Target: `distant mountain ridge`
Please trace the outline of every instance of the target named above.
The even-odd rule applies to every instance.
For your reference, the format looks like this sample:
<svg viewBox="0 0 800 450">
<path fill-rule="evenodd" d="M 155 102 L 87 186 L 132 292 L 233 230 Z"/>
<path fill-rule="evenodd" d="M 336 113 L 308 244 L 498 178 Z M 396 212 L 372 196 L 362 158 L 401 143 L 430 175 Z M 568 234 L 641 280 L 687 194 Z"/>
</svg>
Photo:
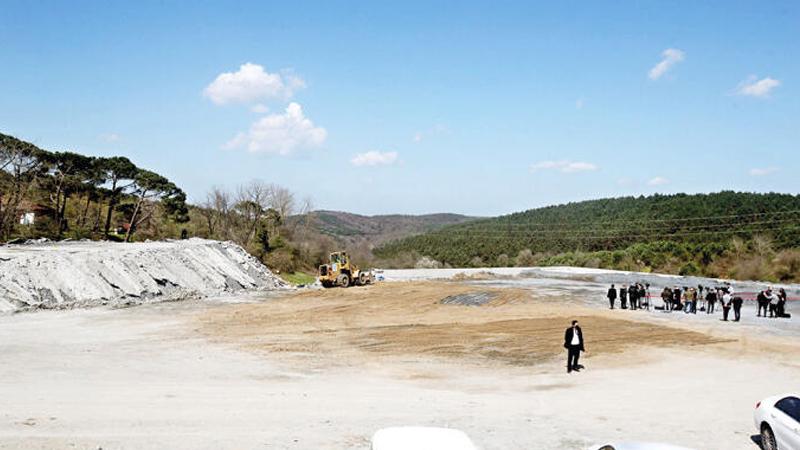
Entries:
<svg viewBox="0 0 800 450">
<path fill-rule="evenodd" d="M 311 226 L 315 231 L 333 238 L 346 246 L 367 244 L 370 248 L 389 241 L 438 230 L 445 226 L 469 222 L 477 218 L 457 214 L 441 213 L 418 215 L 402 215 L 398 214 L 369 216 L 339 211 L 323 210 L 318 210 L 311 213 Z M 295 216 L 291 220 L 303 220 L 303 216 Z"/>
</svg>

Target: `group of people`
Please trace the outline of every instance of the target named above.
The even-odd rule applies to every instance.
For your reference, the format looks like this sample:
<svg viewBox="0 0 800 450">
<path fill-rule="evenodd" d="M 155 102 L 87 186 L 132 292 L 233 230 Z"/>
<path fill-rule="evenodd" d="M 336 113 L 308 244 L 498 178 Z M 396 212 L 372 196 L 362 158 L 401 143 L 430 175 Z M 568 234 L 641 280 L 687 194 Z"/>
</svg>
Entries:
<svg viewBox="0 0 800 450">
<path fill-rule="evenodd" d="M 763 317 L 767 317 L 768 312 L 770 318 L 786 317 L 790 317 L 785 310 L 785 304 L 787 299 L 787 295 L 784 288 L 781 288 L 775 293 L 770 286 L 769 288 L 760 292 L 759 293 L 756 298 L 758 308 L 757 313 L 757 317 L 762 317 L 762 309 L 763 311 Z"/>
<path fill-rule="evenodd" d="M 714 314 L 718 301 L 722 311 L 724 321 L 728 321 L 729 313 L 733 311 L 733 321 L 739 321 L 741 317 L 741 310 L 743 303 L 743 299 L 740 295 L 736 295 L 732 286 L 727 283 L 723 286 L 707 287 L 700 285 L 693 287 L 665 286 L 661 292 L 663 306 L 655 309 L 661 309 L 665 312 L 681 311 L 696 314 L 699 309 L 709 314 Z M 629 286 L 623 285 L 618 290 L 613 283 L 606 294 L 611 309 L 615 309 L 615 303 L 619 299 L 621 309 L 627 309 L 630 302 L 630 309 L 650 309 L 650 299 L 649 284 L 636 283 Z M 769 288 L 760 292 L 756 298 L 758 305 L 757 316 L 764 317 L 790 317 L 785 311 L 786 292 L 782 287 L 776 292 Z"/>
<path fill-rule="evenodd" d="M 610 309 L 615 309 L 615 301 L 619 299 L 621 309 L 628 309 L 628 303 L 630 303 L 630 310 L 650 309 L 650 301 L 649 284 L 636 283 L 629 285 L 622 285 L 619 289 L 619 295 L 613 283 L 607 293 L 610 305 Z"/>
</svg>

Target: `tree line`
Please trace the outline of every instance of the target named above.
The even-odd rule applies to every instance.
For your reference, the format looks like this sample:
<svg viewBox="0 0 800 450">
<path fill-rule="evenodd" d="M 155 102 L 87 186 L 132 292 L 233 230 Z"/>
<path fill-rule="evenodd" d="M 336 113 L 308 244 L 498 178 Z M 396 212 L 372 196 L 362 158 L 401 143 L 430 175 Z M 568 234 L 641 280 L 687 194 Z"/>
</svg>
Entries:
<svg viewBox="0 0 800 450">
<path fill-rule="evenodd" d="M 275 270 L 291 272 L 301 269 L 313 271 L 337 245 L 332 239 L 319 233 L 314 225 L 316 219 L 310 199 L 298 201 L 290 190 L 278 185 L 255 180 L 240 185 L 232 190 L 214 186 L 200 204 L 189 204 L 185 193 L 165 176 L 138 166 L 124 156 L 92 157 L 69 151 L 48 151 L 9 135 L 0 134 L 0 242 L 45 237 L 53 239 L 103 239 L 125 241 L 152 239 L 197 237 L 234 241 Z"/>
<path fill-rule="evenodd" d="M 42 237 L 61 238 L 102 238 L 130 241 L 134 233 L 145 227 L 157 227 L 161 222 L 184 223 L 189 220 L 185 193 L 165 176 L 137 166 L 126 157 L 92 157 L 69 151 L 48 151 L 9 135 L 0 134 L 0 240 L 7 241 L 14 238 Z M 25 219 L 25 214 L 32 214 L 30 223 Z"/>
<path fill-rule="evenodd" d="M 214 187 L 208 192 L 204 201 L 191 208 L 192 233 L 197 236 L 212 239 L 233 241 L 261 260 L 269 267 L 284 273 L 292 273 L 299 270 L 315 272 L 317 266 L 326 260 L 328 254 L 337 246 L 333 239 L 318 232 L 316 225 L 317 217 L 313 211 L 313 204 L 310 197 L 299 201 L 289 189 L 276 184 L 254 180 L 242 184 L 232 189 Z"/>
</svg>

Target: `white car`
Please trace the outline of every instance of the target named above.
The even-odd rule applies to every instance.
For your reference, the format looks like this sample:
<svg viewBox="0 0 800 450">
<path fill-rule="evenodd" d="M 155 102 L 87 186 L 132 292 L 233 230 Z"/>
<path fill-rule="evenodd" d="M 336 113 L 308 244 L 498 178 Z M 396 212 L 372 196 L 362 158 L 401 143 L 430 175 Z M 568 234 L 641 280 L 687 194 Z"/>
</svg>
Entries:
<svg viewBox="0 0 800 450">
<path fill-rule="evenodd" d="M 769 397 L 757 403 L 754 415 L 754 423 L 761 436 L 761 447 L 765 450 L 800 450 L 800 394 L 787 394 Z"/>
<path fill-rule="evenodd" d="M 635 442 L 617 442 L 619 443 L 614 443 L 591 447 L 589 450 L 693 450 L 688 448 L 669 444 L 657 443 Z"/>
<path fill-rule="evenodd" d="M 476 446 L 464 432 L 455 429 L 431 427 L 406 426 L 404 427 L 393 427 L 381 429 L 374 433 L 371 443 L 371 450 L 477 450 Z"/>
</svg>

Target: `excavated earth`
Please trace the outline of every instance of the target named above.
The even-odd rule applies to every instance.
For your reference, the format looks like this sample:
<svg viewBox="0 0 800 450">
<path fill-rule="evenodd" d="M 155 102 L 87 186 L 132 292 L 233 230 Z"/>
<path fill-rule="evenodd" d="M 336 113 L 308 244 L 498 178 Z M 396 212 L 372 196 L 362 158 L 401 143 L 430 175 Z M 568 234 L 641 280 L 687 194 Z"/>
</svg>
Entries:
<svg viewBox="0 0 800 450">
<path fill-rule="evenodd" d="M 0 312 L 12 312 L 36 309 L 59 309 L 105 305 L 119 306 L 155 301 L 165 301 L 193 297 L 204 297 L 250 290 L 269 290 L 286 288 L 287 284 L 235 243 L 190 238 L 189 240 L 134 243 L 92 242 L 87 241 L 53 242 L 0 246 Z"/>
</svg>

